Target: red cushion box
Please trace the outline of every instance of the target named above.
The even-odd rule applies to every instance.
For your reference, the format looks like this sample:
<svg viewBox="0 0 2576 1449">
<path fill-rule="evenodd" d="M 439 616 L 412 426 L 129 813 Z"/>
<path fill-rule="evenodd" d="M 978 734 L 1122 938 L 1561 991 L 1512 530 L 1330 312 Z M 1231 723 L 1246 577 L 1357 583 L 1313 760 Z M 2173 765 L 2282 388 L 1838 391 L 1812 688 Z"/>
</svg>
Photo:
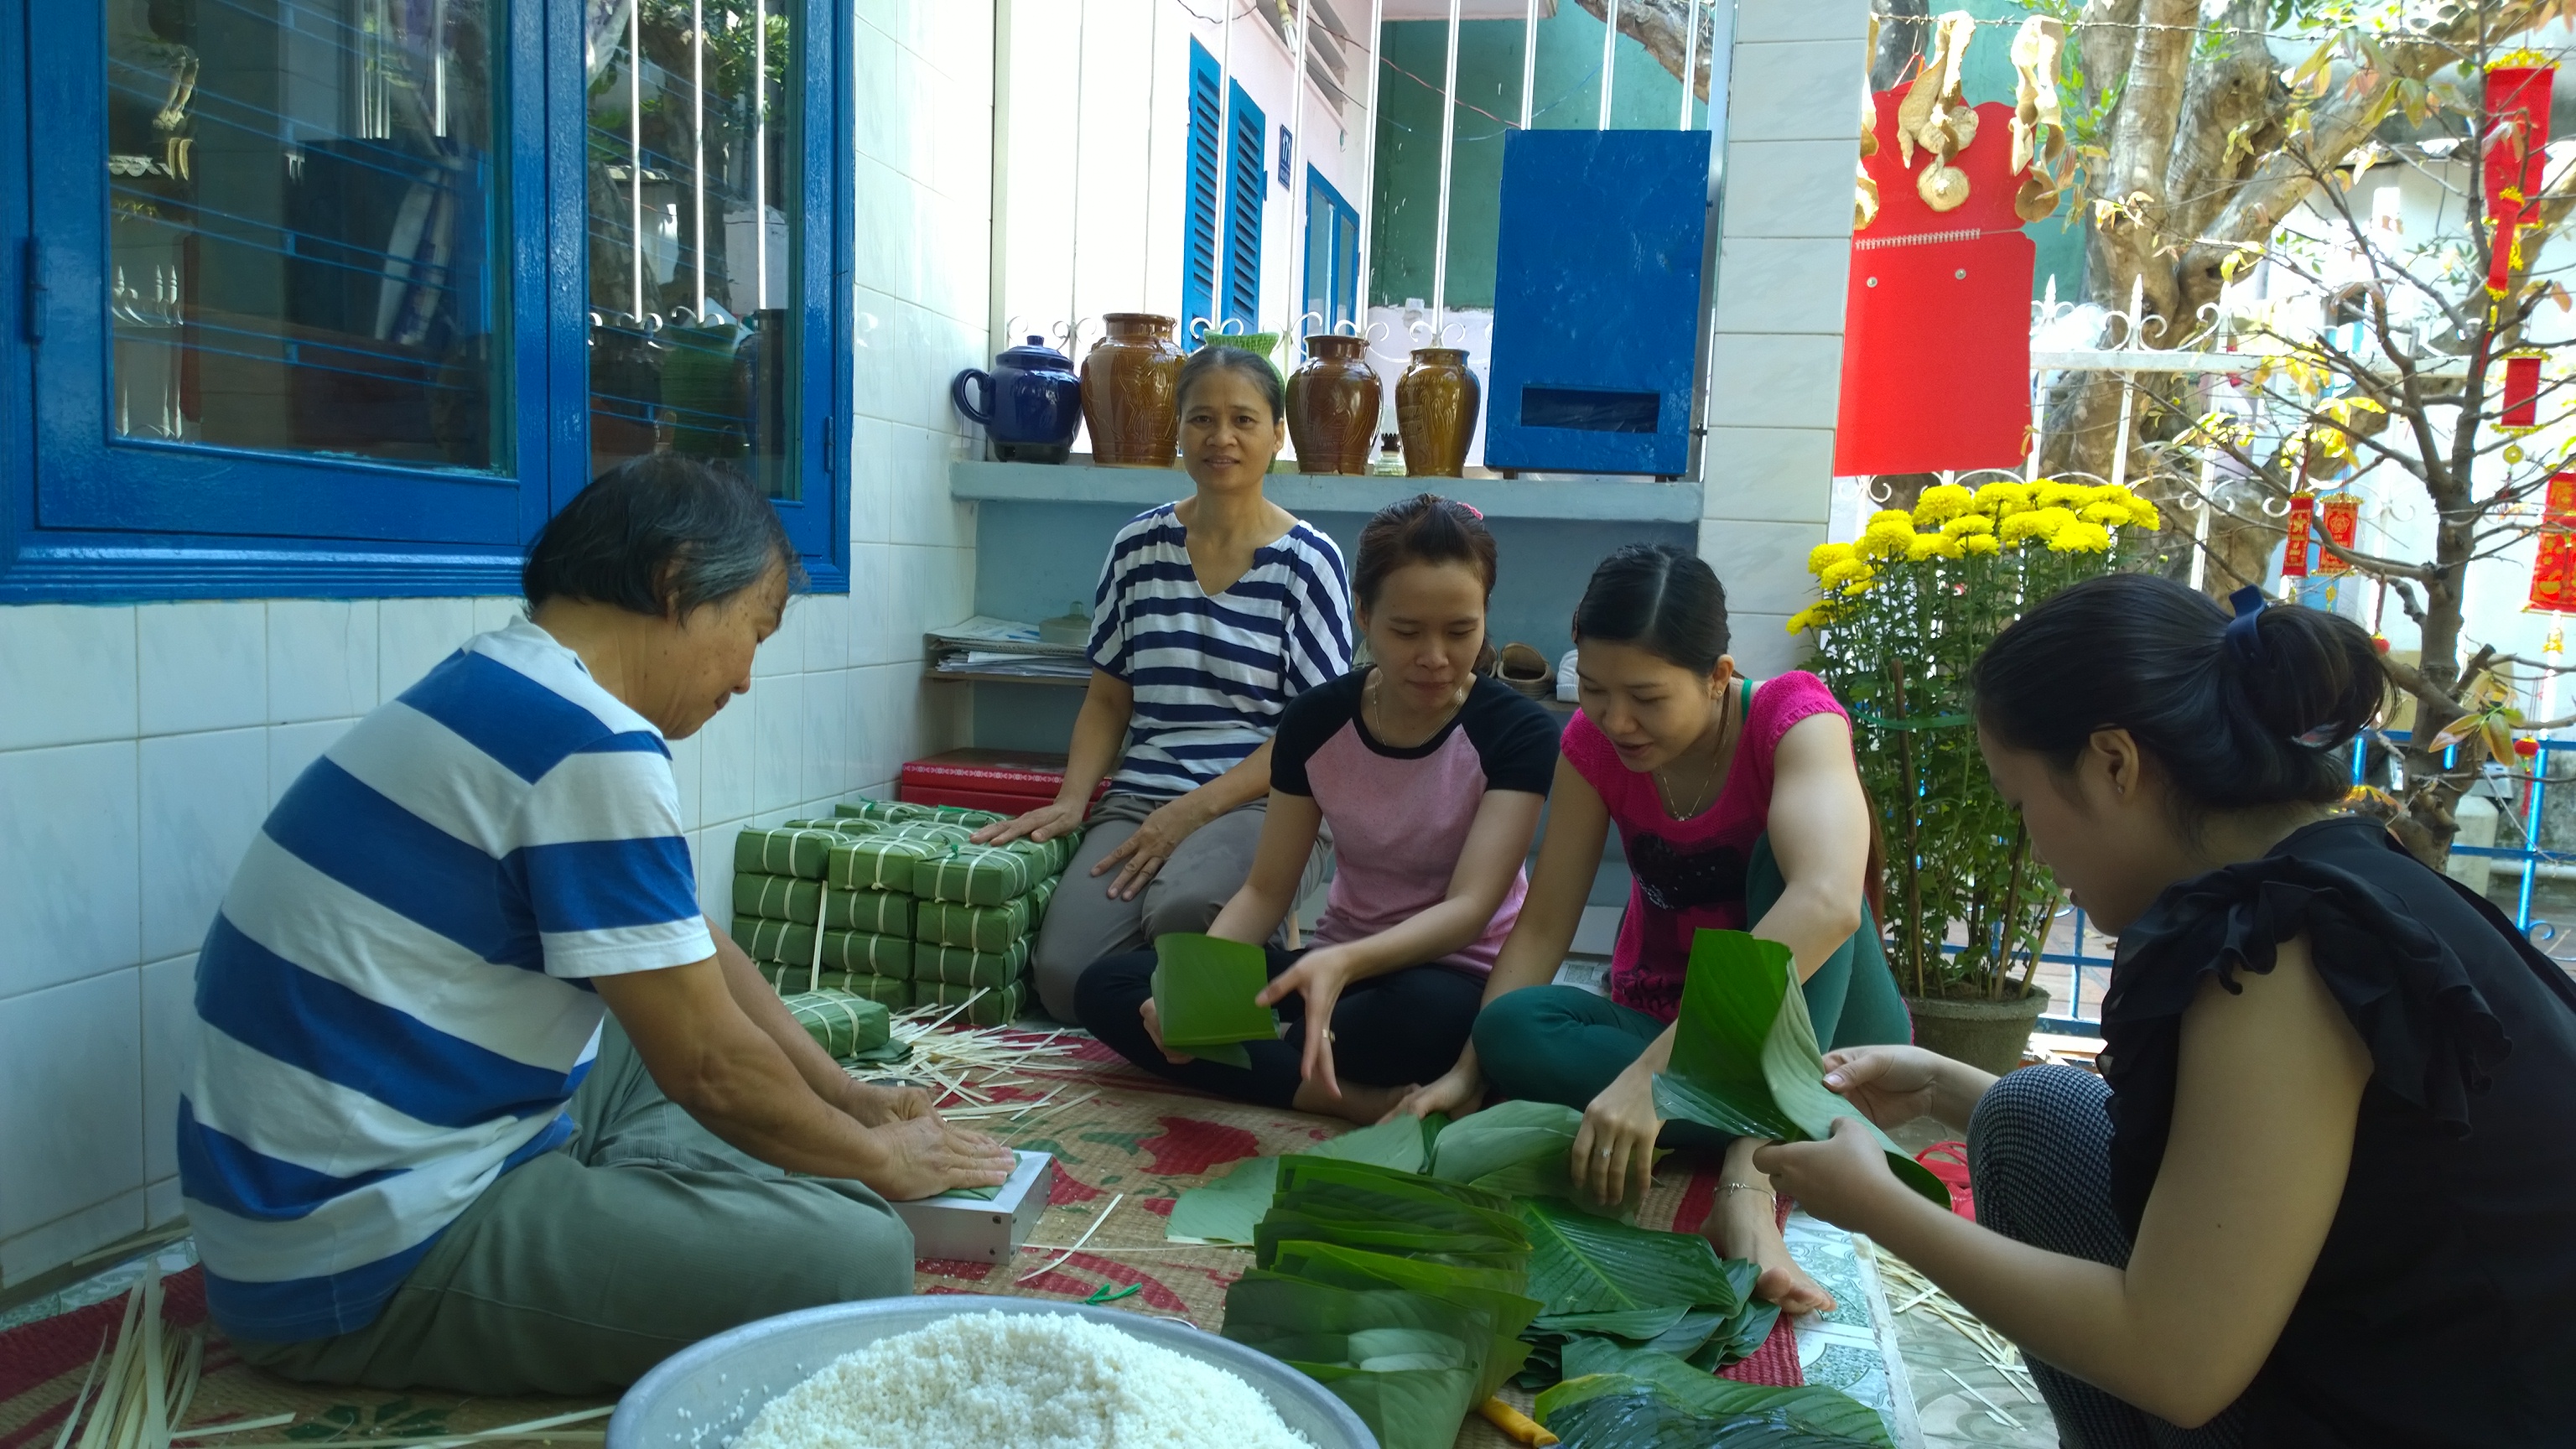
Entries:
<svg viewBox="0 0 2576 1449">
<path fill-rule="evenodd" d="M 1061 786 L 1067 760 L 1063 754 L 965 747 L 904 764 L 897 797 L 907 803 L 961 806 L 1015 815 L 1052 802 Z M 1108 789 L 1105 778 L 1093 793 L 1094 802 Z"/>
</svg>

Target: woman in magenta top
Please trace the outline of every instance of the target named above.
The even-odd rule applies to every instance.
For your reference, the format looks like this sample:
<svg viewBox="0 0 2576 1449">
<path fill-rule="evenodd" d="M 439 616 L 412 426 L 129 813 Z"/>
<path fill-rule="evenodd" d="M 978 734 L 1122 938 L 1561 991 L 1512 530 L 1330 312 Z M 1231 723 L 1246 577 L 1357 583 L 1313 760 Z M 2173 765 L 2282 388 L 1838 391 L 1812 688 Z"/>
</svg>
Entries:
<svg viewBox="0 0 2576 1449">
<path fill-rule="evenodd" d="M 1288 1027 L 1282 1040 L 1247 1043 L 1248 1067 L 1164 1052 L 1151 1010 L 1152 951 L 1105 957 L 1081 976 L 1075 1002 L 1082 1024 L 1143 1068 L 1209 1092 L 1372 1123 L 1460 1058 L 1485 993 L 1485 979 L 1515 927 L 1525 889 L 1523 866 L 1557 762 L 1556 724 L 1543 707 L 1480 671 L 1497 554 L 1491 534 L 1470 508 L 1426 494 L 1382 509 L 1360 534 L 1352 591 L 1371 663 L 1293 699 L 1279 722 L 1270 763 L 1271 798 L 1251 874 L 1210 926 L 1210 935 L 1251 944 L 1267 941 L 1292 906 L 1303 866 L 1321 830 L 1330 826 L 1337 872 L 1309 950 L 1269 950 L 1270 983 L 1257 999 L 1279 1007 Z"/>
<path fill-rule="evenodd" d="M 1474 1111 L 1486 1094 L 1557 1101 L 1585 1110 L 1571 1162 L 1577 1185 L 1610 1203 L 1647 1188 L 1657 1142 L 1724 1153 L 1721 1199 L 1709 1229 L 1722 1253 L 1761 1265 L 1760 1294 L 1794 1312 L 1826 1308 L 1832 1299 L 1789 1260 L 1766 1181 L 1750 1164 L 1755 1143 L 1655 1116 L 1651 1080 L 1666 1065 L 1693 933 L 1705 928 L 1742 929 L 1789 946 L 1820 1042 L 1829 1047 L 1907 1041 L 1911 1032 L 1865 907 L 1873 870 L 1869 813 L 1852 754 L 1847 715 L 1819 679 L 1797 671 L 1758 684 L 1737 674 L 1730 656 L 1723 590 L 1704 561 L 1676 547 L 1630 545 L 1598 567 L 1574 616 L 1582 712 L 1565 728 L 1539 867 L 1513 933 L 1491 973 L 1471 1045 L 1449 1072 L 1402 1104 L 1413 1113 Z M 1635 879 L 1613 957 L 1609 997 L 1550 984 L 1570 945 L 1614 823 Z"/>
</svg>

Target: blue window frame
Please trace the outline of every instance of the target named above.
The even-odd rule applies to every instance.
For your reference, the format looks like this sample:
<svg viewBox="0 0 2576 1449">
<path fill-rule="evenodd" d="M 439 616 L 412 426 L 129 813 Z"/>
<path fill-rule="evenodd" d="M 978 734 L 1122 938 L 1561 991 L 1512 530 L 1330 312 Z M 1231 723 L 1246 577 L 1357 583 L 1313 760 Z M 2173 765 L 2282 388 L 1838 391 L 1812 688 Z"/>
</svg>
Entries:
<svg viewBox="0 0 2576 1449">
<path fill-rule="evenodd" d="M 1194 338 L 1197 322 L 1216 319 L 1215 302 L 1218 271 L 1218 224 L 1222 159 L 1221 71 L 1218 62 L 1195 39 L 1190 44 L 1189 105 L 1189 136 L 1187 157 L 1181 324 L 1184 338 Z"/>
<path fill-rule="evenodd" d="M 1311 165 L 1307 170 L 1308 191 L 1304 251 L 1303 295 L 1305 312 L 1316 318 L 1324 331 L 1357 320 L 1359 222 L 1356 209 Z"/>
<path fill-rule="evenodd" d="M 24 79 L 0 106 L 0 262 L 10 326 L 0 341 L 0 602 L 285 596 L 514 594 L 525 541 L 594 474 L 598 158 L 585 113 L 601 78 L 583 4 L 457 0 L 433 9 L 359 0 L 0 0 L 0 77 Z M 796 240 L 761 272 L 780 281 L 738 328 L 746 359 L 770 358 L 768 487 L 819 588 L 847 588 L 847 502 L 836 452 L 847 436 L 849 226 L 849 55 L 828 0 L 706 0 L 789 46 L 768 56 L 764 156 L 783 182 L 744 228 Z"/>
<path fill-rule="evenodd" d="M 1246 330 L 1258 330 L 1260 314 L 1262 216 L 1268 188 L 1265 160 L 1267 139 L 1264 115 L 1239 84 L 1230 84 L 1230 153 L 1227 159 L 1226 187 L 1227 191 L 1223 320 L 1241 323 Z"/>
</svg>

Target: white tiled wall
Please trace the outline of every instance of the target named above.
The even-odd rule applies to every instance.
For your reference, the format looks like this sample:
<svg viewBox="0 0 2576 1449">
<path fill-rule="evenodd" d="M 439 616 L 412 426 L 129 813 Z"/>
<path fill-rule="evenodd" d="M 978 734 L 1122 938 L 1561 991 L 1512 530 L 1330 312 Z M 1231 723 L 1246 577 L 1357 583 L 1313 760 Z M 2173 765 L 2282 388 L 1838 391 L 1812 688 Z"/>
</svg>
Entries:
<svg viewBox="0 0 2576 1449">
<path fill-rule="evenodd" d="M 506 623 L 516 601 L 447 599 L 0 607 L 0 1288 L 179 1212 L 170 1126 L 182 1080 L 194 952 L 244 846 L 287 784 L 361 714 L 397 694 L 470 634 Z M 801 598 L 757 660 L 755 687 L 673 755 L 707 908 L 727 915 L 732 833 L 891 786 L 902 760 L 964 739 L 963 694 L 920 683 L 920 633 L 971 613 L 973 507 L 948 501 L 945 463 L 963 446 L 945 398 L 948 376 L 987 357 L 992 0 L 857 0 L 856 424 L 852 441 L 852 579 L 849 595 Z"/>
<path fill-rule="evenodd" d="M 1804 558 L 1826 536 L 1836 418 L 1868 0 L 1738 0 L 1727 105 L 1717 298 L 1712 336 L 1700 551 L 1727 584 L 1738 662 L 1758 678 L 1788 667 L 1804 648 L 1783 626 L 1813 598 Z"/>
</svg>

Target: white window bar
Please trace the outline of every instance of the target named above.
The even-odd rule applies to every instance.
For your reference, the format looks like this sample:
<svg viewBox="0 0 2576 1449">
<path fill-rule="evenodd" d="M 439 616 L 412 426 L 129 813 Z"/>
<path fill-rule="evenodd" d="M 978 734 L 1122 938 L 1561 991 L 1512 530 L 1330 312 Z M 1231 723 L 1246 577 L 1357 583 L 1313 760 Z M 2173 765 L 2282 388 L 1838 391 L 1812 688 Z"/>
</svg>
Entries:
<svg viewBox="0 0 2576 1449">
<path fill-rule="evenodd" d="M 1372 0 L 1368 36 L 1368 83 L 1364 114 L 1363 176 L 1358 200 L 1359 218 L 1357 244 L 1357 289 L 1355 305 L 1355 326 L 1364 338 L 1369 330 L 1370 287 L 1373 246 L 1372 224 L 1374 163 L 1378 148 L 1377 109 L 1383 64 L 1381 55 L 1383 0 Z"/>
<path fill-rule="evenodd" d="M 645 320 L 644 281 L 647 266 L 642 239 L 642 193 L 645 171 L 641 147 L 641 4 L 629 7 L 628 62 L 629 137 L 630 145 L 630 284 L 631 306 L 638 328 Z"/>
<path fill-rule="evenodd" d="M 1218 115 L 1215 207 L 1211 237 L 1212 256 L 1211 281 L 1204 332 L 1217 332 L 1228 292 L 1228 237 L 1232 229 L 1231 172 L 1233 159 L 1235 115 L 1231 103 L 1231 37 L 1238 6 L 1227 0 L 1221 22 L 1219 83 L 1215 100 Z M 1181 341 L 1184 347 L 1197 340 L 1190 335 L 1192 318 L 1181 319 Z"/>
<path fill-rule="evenodd" d="M 1684 0 L 1683 19 L 1686 35 L 1684 61 L 1681 76 L 1681 96 L 1676 130 L 1687 131 L 1692 128 L 1700 12 L 1700 0 Z"/>
<path fill-rule="evenodd" d="M 1538 41 L 1539 0 L 1528 0 L 1525 17 L 1524 50 L 1520 98 L 1520 128 L 1526 130 L 1532 126 L 1534 99 L 1535 57 Z"/>
<path fill-rule="evenodd" d="M 1293 88 L 1290 125 L 1281 160 L 1288 168 L 1287 182 L 1291 192 L 1290 237 L 1287 260 L 1289 298 L 1285 333 L 1292 359 L 1301 347 L 1307 296 L 1301 260 L 1306 252 L 1307 187 L 1304 177 L 1306 166 L 1296 153 L 1306 148 L 1304 116 L 1310 43 L 1308 0 L 1297 0 L 1296 31 L 1291 50 Z M 1323 299 L 1323 323 L 1329 331 L 1330 296 Z"/>
<path fill-rule="evenodd" d="M 447 90 L 448 68 L 447 45 L 447 0 L 434 0 L 430 32 L 432 58 L 433 134 L 443 140 L 447 135 Z"/>
<path fill-rule="evenodd" d="M 1460 46 L 1461 0 L 1450 0 L 1443 95 L 1443 117 L 1437 216 L 1435 222 L 1435 266 L 1431 300 L 1433 325 L 1428 346 L 1441 346 L 1445 293 L 1456 104 L 1455 100 Z"/>
<path fill-rule="evenodd" d="M 750 206 L 754 240 L 755 304 L 757 310 L 767 310 L 768 254 L 766 144 L 766 28 L 768 0 L 756 0 L 754 8 L 753 69 L 753 193 Z"/>
<path fill-rule="evenodd" d="M 1618 0 L 1608 0 L 1605 9 L 1605 31 L 1601 66 L 1598 129 L 1606 130 L 1611 128 L 1616 46 L 1619 6 Z"/>
<path fill-rule="evenodd" d="M 705 326 L 707 306 L 706 253 L 704 214 L 706 197 L 704 131 L 704 62 L 706 50 L 704 27 L 703 0 L 692 0 L 692 35 L 693 157 L 692 162 L 694 283 L 696 324 Z"/>
</svg>

